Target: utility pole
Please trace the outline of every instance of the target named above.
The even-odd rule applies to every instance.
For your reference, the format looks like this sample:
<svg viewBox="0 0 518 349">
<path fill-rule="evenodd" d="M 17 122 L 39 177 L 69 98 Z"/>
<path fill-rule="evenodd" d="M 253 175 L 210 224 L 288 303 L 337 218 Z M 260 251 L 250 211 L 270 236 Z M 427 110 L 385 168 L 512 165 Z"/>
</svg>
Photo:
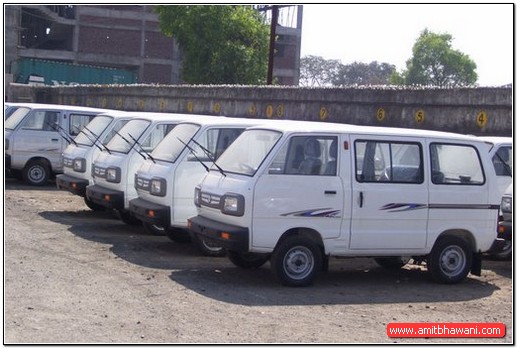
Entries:
<svg viewBox="0 0 518 349">
<path fill-rule="evenodd" d="M 275 48 L 276 28 L 278 20 L 278 15 L 279 5 L 272 5 L 271 10 L 272 10 L 271 23 L 270 36 L 269 59 L 268 66 L 267 85 L 272 85 L 273 77 L 273 72 L 274 58 Z"/>
</svg>

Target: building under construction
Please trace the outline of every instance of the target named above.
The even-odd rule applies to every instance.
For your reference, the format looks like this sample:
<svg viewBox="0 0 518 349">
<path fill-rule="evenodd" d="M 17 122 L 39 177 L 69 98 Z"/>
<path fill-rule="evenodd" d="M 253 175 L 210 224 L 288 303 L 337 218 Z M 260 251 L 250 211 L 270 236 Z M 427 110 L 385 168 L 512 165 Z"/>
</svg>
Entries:
<svg viewBox="0 0 518 349">
<path fill-rule="evenodd" d="M 108 83 L 123 84 L 134 83 L 157 84 L 181 84 L 181 52 L 175 40 L 162 34 L 160 30 L 158 16 L 150 5 L 4 5 L 4 64 L 5 82 L 32 83 L 51 85 L 94 83 L 103 84 Z M 275 53 L 273 59 L 273 75 L 275 83 L 281 85 L 298 85 L 300 57 L 302 6 L 276 6 L 275 17 L 272 16 L 272 7 L 256 6 L 257 10 L 262 12 L 270 23 L 272 18 L 276 19 L 275 34 Z"/>
</svg>

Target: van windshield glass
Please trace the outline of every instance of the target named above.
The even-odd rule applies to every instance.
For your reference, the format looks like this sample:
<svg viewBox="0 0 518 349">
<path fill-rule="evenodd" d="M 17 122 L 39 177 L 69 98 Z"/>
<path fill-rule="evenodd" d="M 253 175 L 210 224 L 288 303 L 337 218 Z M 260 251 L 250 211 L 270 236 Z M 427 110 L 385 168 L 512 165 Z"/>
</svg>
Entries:
<svg viewBox="0 0 518 349">
<path fill-rule="evenodd" d="M 21 107 L 14 111 L 11 115 L 5 122 L 5 129 L 10 129 L 12 130 L 16 128 L 24 118 L 31 110 L 30 108 L 22 107 Z"/>
<path fill-rule="evenodd" d="M 282 135 L 280 132 L 269 130 L 255 129 L 253 130 L 247 130 L 240 135 L 227 149 L 216 162 L 218 166 L 222 168 L 224 172 L 236 173 L 253 177 L 260 166 Z"/>
<path fill-rule="evenodd" d="M 97 140 L 101 134 L 106 128 L 110 123 L 112 121 L 113 117 L 103 115 L 101 116 L 97 116 L 80 131 L 75 131 L 80 133 L 75 138 L 75 143 L 87 146 L 92 146 Z"/>
<path fill-rule="evenodd" d="M 120 129 L 108 144 L 107 147 L 110 151 L 125 153 L 127 154 L 134 147 L 135 143 L 134 139 L 138 140 L 145 131 L 151 122 L 149 120 L 137 119 L 133 119 L 128 122 L 125 126 Z"/>
<path fill-rule="evenodd" d="M 185 148 L 185 144 L 188 144 L 192 137 L 197 133 L 200 128 L 200 125 L 185 123 L 177 126 L 170 132 L 167 135 L 155 148 L 152 153 L 153 159 L 174 163 Z M 193 147 L 193 144 L 189 145 Z"/>
</svg>

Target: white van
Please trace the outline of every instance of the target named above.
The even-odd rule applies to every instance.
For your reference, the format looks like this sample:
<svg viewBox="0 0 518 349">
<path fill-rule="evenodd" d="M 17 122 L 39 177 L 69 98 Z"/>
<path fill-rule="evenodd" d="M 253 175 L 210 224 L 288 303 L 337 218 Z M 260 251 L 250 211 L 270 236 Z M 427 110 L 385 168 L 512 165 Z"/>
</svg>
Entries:
<svg viewBox="0 0 518 349">
<path fill-rule="evenodd" d="M 481 253 L 489 249 L 495 237 L 499 202 L 496 179 L 484 142 L 474 137 L 431 131 L 346 125 L 342 124 L 283 121 L 272 125 L 248 128 L 216 162 L 221 171 L 212 168 L 194 192 L 198 215 L 189 219 L 190 230 L 225 247 L 231 260 L 235 265 L 246 268 L 258 267 L 270 260 L 273 273 L 283 285 L 302 286 L 310 284 L 320 270 L 326 267 L 329 256 L 374 257 L 380 265 L 391 268 L 404 266 L 411 258 L 415 263 L 426 262 L 428 270 L 437 282 L 455 283 L 464 279 L 470 271 L 477 276 L 481 274 Z"/>
<path fill-rule="evenodd" d="M 86 186 L 93 184 L 93 180 L 91 166 L 94 159 L 103 151 L 110 153 L 110 149 L 106 146 L 116 133 L 130 120 L 135 116 L 135 114 L 121 111 L 114 111 L 108 113 L 100 114 L 81 130 L 72 143 L 68 145 L 63 154 L 64 173 L 56 176 L 56 185 L 58 189 L 65 190 L 84 198 L 86 205 L 93 210 L 105 210 L 104 206 L 98 205 L 89 200 L 86 196 Z"/>
<path fill-rule="evenodd" d="M 88 201 L 106 208 L 116 210 L 123 222 L 132 225 L 142 224 L 129 211 L 129 201 L 137 196 L 134 184 L 135 172 L 146 158 L 156 162 L 150 154 L 158 143 L 181 121 L 199 118 L 198 115 L 135 112 L 129 113 L 132 117 L 116 134 L 106 146 L 109 151 L 103 151 L 93 161 L 91 171 L 94 183 L 86 187 L 86 196 Z"/>
<path fill-rule="evenodd" d="M 89 123 L 95 116 L 109 110 L 75 106 L 40 104 L 27 103 L 17 108 L 4 123 L 5 134 L 5 154 L 6 168 L 11 175 L 32 185 L 44 185 L 52 175 L 63 172 L 62 152 L 83 127 Z"/>
<path fill-rule="evenodd" d="M 513 145 L 512 137 L 489 137 L 485 136 L 480 138 L 488 144 L 489 148 L 489 154 L 492 161 L 497 176 L 498 186 L 498 190 L 501 197 L 512 182 L 512 175 L 513 171 L 512 166 L 512 143 Z"/>
<path fill-rule="evenodd" d="M 135 175 L 135 186 L 139 197 L 130 201 L 130 211 L 142 221 L 146 230 L 153 234 L 165 233 L 172 241 L 183 242 L 190 241 L 191 237 L 187 229 L 187 219 L 197 213 L 193 201 L 193 195 L 194 189 L 214 162 L 234 140 L 248 127 L 264 123 L 266 120 L 260 120 L 237 118 L 212 117 L 203 119 L 181 123 L 156 147 L 152 154 L 155 161 L 145 160 Z M 205 255 L 214 256 L 224 254 L 224 250 L 219 246 L 196 240 L 201 250 Z"/>
</svg>

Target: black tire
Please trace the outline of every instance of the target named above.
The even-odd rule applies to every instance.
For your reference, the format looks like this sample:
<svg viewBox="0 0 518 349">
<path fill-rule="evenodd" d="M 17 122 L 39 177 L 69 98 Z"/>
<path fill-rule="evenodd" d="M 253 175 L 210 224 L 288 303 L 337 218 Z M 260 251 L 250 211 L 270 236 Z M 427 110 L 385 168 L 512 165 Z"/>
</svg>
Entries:
<svg viewBox="0 0 518 349">
<path fill-rule="evenodd" d="M 188 231 L 182 229 L 176 228 L 169 228 L 165 229 L 165 235 L 170 239 L 175 242 L 180 243 L 187 243 L 191 242 L 191 237 Z"/>
<path fill-rule="evenodd" d="M 274 251 L 271 259 L 272 271 L 277 280 L 282 284 L 286 286 L 306 286 L 311 285 L 318 273 L 322 269 L 323 259 L 322 253 L 320 247 L 309 238 L 301 236 L 291 236 L 280 242 Z"/>
<path fill-rule="evenodd" d="M 46 161 L 42 160 L 32 160 L 25 166 L 22 172 L 22 176 L 24 181 L 28 184 L 34 186 L 42 186 L 46 184 L 51 175 L 51 171 L 49 166 Z"/>
<path fill-rule="evenodd" d="M 431 251 L 427 258 L 427 268 L 432 277 L 436 282 L 448 284 L 458 283 L 466 278 L 471 268 L 473 253 L 472 249 L 469 244 L 465 239 L 455 236 L 445 236 L 437 241 Z"/>
<path fill-rule="evenodd" d="M 128 225 L 134 226 L 138 226 L 142 224 L 142 221 L 141 221 L 128 211 L 122 210 L 117 210 L 118 215 L 121 220 Z"/>
<path fill-rule="evenodd" d="M 504 261 L 508 261 L 511 260 L 512 256 L 512 240 L 506 240 L 504 245 L 500 251 L 489 254 L 489 257 L 494 260 Z"/>
<path fill-rule="evenodd" d="M 215 242 L 211 240 L 206 239 L 202 236 L 195 234 L 194 237 L 194 241 L 202 254 L 206 256 L 213 257 L 221 257 L 226 255 L 226 249 Z"/>
<path fill-rule="evenodd" d="M 146 222 L 142 222 L 144 228 L 148 234 L 156 236 L 165 236 L 166 234 L 166 228 L 162 226 L 157 225 Z"/>
<path fill-rule="evenodd" d="M 84 201 L 87 207 L 94 211 L 99 212 L 105 211 L 106 209 L 106 207 L 95 203 L 89 199 L 87 198 L 89 197 L 84 196 Z"/>
<path fill-rule="evenodd" d="M 395 256 L 391 257 L 378 257 L 374 258 L 377 264 L 384 268 L 392 270 L 396 270 L 401 268 L 407 264 L 409 260 L 410 259 L 406 257 Z"/>
<path fill-rule="evenodd" d="M 227 251 L 228 257 L 233 264 L 238 267 L 245 269 L 255 269 L 259 268 L 267 262 L 270 257 L 266 254 L 261 254 L 257 253 L 245 252 Z"/>
</svg>

